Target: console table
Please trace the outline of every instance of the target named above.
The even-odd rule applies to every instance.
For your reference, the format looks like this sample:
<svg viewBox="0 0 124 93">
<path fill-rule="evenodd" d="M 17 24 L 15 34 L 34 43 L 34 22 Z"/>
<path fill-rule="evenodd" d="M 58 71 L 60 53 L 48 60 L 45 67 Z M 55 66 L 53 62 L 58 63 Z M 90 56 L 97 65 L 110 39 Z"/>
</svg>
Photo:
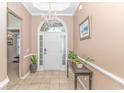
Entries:
<svg viewBox="0 0 124 93">
<path fill-rule="evenodd" d="M 89 76 L 89 90 L 93 89 L 92 88 L 92 76 L 93 72 L 86 67 L 84 66 L 81 68 L 77 68 L 77 67 L 75 63 L 69 60 L 67 63 L 67 79 L 69 76 L 69 67 L 71 67 L 72 71 L 74 74 L 74 88 L 76 91 L 77 87 L 77 80 L 78 76 Z"/>
</svg>

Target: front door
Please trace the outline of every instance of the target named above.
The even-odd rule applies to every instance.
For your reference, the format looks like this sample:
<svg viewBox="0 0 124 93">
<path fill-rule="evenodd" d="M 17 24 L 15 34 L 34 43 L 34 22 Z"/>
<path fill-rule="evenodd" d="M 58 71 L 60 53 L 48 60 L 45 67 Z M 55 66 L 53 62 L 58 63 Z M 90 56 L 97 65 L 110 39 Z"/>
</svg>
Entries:
<svg viewBox="0 0 124 93">
<path fill-rule="evenodd" d="M 43 66 L 45 70 L 55 70 L 60 69 L 60 67 L 62 64 L 63 48 L 62 45 L 63 47 L 63 38 L 62 33 L 56 33 L 46 32 L 45 34 L 44 32 L 43 39 L 43 43 L 44 41 L 43 46 L 43 60 L 44 58 L 43 62 Z"/>
</svg>

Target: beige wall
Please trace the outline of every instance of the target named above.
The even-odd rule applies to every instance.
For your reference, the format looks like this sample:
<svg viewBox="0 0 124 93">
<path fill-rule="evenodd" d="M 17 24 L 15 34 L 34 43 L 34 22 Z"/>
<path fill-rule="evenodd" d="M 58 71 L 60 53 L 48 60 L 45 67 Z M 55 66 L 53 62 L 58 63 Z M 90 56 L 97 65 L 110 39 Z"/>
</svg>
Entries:
<svg viewBox="0 0 124 93">
<path fill-rule="evenodd" d="M 21 49 L 22 54 L 21 59 L 22 60 L 21 63 L 21 69 L 22 75 L 25 75 L 29 70 L 29 58 L 24 58 L 25 55 L 29 54 L 31 50 L 31 38 L 30 40 L 31 36 L 30 38 L 31 34 L 31 23 L 32 17 L 28 12 L 22 5 L 23 4 L 19 3 L 13 2 L 15 3 L 9 2 L 8 4 L 8 8 L 11 10 L 22 19 L 22 23 L 21 34 L 21 45 L 22 43 L 21 47 L 22 51 Z M 30 51 L 26 51 L 29 50 L 30 50 Z"/>
<path fill-rule="evenodd" d="M 44 19 L 40 16 L 33 16 L 32 19 L 32 52 L 35 53 L 37 52 L 37 30 L 39 25 L 43 20 Z M 62 17 L 58 17 L 63 20 L 67 27 L 68 33 L 68 48 L 69 50 L 73 50 L 73 16 L 68 16 L 70 17 L 64 16 L 60 16 Z"/>
<path fill-rule="evenodd" d="M 4 3 L 0 3 L 0 82 L 7 78 L 7 42 L 6 44 L 7 40 L 6 34 L 7 36 L 6 28 L 7 22 L 6 18 L 7 16 L 6 12 L 7 12 L 6 4 Z"/>
<path fill-rule="evenodd" d="M 78 54 L 80 56 L 84 58 L 89 57 L 95 60 L 94 64 L 96 64 L 101 67 L 111 72 L 116 75 L 121 77 L 124 78 L 124 41 L 124 2 L 123 4 L 115 3 L 80 3 L 83 5 L 83 9 L 80 11 L 77 10 L 77 11 L 74 17 L 74 52 L 75 50 Z M 94 73 L 93 78 L 93 89 L 124 89 L 124 87 L 123 87 L 117 83 L 105 76 L 93 69 Z M 90 17 L 91 25 L 91 39 L 83 40 L 80 41 L 79 36 L 79 24 L 88 16 Z"/>
</svg>

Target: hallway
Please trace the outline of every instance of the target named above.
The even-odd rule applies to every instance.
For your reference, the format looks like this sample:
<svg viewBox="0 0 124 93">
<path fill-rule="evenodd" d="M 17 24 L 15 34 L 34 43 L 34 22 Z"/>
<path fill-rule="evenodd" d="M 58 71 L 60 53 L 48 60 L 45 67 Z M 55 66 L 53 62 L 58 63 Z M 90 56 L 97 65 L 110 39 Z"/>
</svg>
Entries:
<svg viewBox="0 0 124 93">
<path fill-rule="evenodd" d="M 35 0 L 36 2 L 29 1 L 29 2 L 18 1 L 16 2 L 0 2 L 0 51 L 0 90 L 49 90 L 72 90 L 76 89 L 81 90 L 87 89 L 88 90 L 124 90 L 124 3 L 102 2 L 87 2 L 82 1 L 70 2 L 57 2 L 47 1 L 43 2 Z M 66 71 L 68 67 L 75 73 L 69 72 L 69 78 L 66 77 Z M 68 64 L 68 60 L 74 62 L 74 66 L 71 68 Z M 90 70 L 86 70 L 85 67 L 89 69 Z M 37 72 L 35 73 L 28 73 L 31 72 Z M 75 69 L 79 67 L 79 70 Z M 84 74 L 87 75 L 89 76 L 84 76 Z M 87 71 L 87 73 L 84 72 Z"/>
<path fill-rule="evenodd" d="M 9 83 L 4 89 L 13 90 L 28 90 L 26 89 L 31 90 L 73 90 L 74 88 L 74 83 L 73 85 L 74 80 L 73 75 L 70 71 L 70 76 L 68 79 L 66 76 L 66 72 L 64 71 L 40 71 L 42 72 L 37 72 L 34 74 L 30 74 L 26 79 L 22 80 L 17 80 L 16 78 L 16 80 Z M 78 84 L 78 89 L 81 90 L 82 88 L 80 84 Z"/>
</svg>

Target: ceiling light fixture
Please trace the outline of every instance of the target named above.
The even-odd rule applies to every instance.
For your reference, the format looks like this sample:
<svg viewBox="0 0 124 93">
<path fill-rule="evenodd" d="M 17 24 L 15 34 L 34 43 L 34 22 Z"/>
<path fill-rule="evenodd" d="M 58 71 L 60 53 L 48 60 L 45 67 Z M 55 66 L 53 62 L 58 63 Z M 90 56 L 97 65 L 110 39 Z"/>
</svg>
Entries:
<svg viewBox="0 0 124 93">
<path fill-rule="evenodd" d="M 41 17 L 45 17 L 44 18 L 48 25 L 52 25 L 54 20 L 55 22 L 57 19 L 57 15 L 56 10 L 58 12 L 59 11 L 63 11 L 69 7 L 70 5 L 70 3 L 65 2 L 67 3 L 60 2 L 62 3 L 58 2 L 50 2 L 48 3 L 32 3 L 34 7 L 35 7 L 40 10 L 46 12 L 47 10 L 48 14 Z"/>
<path fill-rule="evenodd" d="M 57 20 L 57 15 L 55 10 L 53 11 L 52 11 L 51 7 L 52 9 L 51 4 L 50 2 L 49 4 L 48 15 L 44 16 L 44 18 L 48 25 L 52 25 L 52 21 L 55 20 L 53 21 Z"/>
</svg>

